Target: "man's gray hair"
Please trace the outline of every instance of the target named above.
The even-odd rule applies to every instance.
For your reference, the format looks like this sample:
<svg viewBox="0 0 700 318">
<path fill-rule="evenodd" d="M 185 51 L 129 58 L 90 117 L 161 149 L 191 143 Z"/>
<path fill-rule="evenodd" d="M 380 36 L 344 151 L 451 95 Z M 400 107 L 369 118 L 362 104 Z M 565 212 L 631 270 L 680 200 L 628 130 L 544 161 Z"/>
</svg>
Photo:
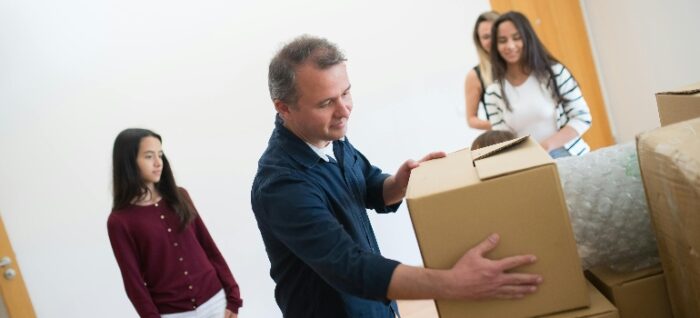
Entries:
<svg viewBox="0 0 700 318">
<path fill-rule="evenodd" d="M 293 104 L 297 102 L 299 97 L 296 87 L 296 82 L 295 71 L 297 67 L 309 61 L 322 70 L 346 61 L 346 58 L 336 45 L 323 38 L 315 37 L 307 35 L 303 35 L 296 38 L 284 46 L 274 57 L 269 64 L 268 83 L 270 94 L 272 100 L 280 100 L 288 104 Z"/>
</svg>

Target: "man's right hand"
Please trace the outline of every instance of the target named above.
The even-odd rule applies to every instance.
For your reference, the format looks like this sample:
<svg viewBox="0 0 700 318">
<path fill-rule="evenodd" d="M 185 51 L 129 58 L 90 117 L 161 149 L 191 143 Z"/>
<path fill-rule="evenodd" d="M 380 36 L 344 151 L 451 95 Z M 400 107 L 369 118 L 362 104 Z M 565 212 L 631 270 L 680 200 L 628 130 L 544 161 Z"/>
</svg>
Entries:
<svg viewBox="0 0 700 318">
<path fill-rule="evenodd" d="M 493 234 L 462 256 L 449 272 L 448 276 L 453 283 L 449 289 L 449 299 L 488 299 L 492 298 L 505 299 L 514 299 L 521 298 L 536 291 L 538 286 L 542 281 L 542 277 L 536 274 L 516 273 L 509 273 L 508 271 L 517 267 L 534 263 L 537 258 L 533 255 L 523 255 L 507 257 L 499 260 L 492 260 L 484 257 L 485 254 L 492 250 L 497 246 L 499 239 L 498 234 Z"/>
</svg>

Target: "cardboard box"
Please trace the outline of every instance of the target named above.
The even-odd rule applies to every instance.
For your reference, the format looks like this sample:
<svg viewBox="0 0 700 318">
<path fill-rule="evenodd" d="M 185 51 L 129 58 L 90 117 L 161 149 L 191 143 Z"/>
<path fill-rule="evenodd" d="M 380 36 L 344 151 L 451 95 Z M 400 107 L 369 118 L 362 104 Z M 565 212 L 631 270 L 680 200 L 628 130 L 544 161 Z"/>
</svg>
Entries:
<svg viewBox="0 0 700 318">
<path fill-rule="evenodd" d="M 664 126 L 690 119 L 700 117 L 700 83 L 695 83 L 697 84 L 690 85 L 668 92 L 661 92 L 656 94 L 657 104 L 661 126 Z"/>
<path fill-rule="evenodd" d="M 535 264 L 516 269 L 517 271 L 543 274 L 544 280 L 537 293 L 520 300 L 458 301 L 437 301 L 437 308 L 442 318 L 460 317 L 505 317 L 510 318 L 535 316 L 589 306 L 589 299 L 557 170 L 553 160 L 532 138 L 526 137 L 472 151 L 467 149 L 455 152 L 443 158 L 422 163 L 420 167 L 413 169 L 407 191 L 407 199 L 409 211 L 425 267 L 437 269 L 450 269 L 463 254 L 493 233 L 501 234 L 501 242 L 487 257 L 497 259 L 518 254 L 534 254 L 539 258 Z"/>
<path fill-rule="evenodd" d="M 606 297 L 590 283 L 587 283 L 591 306 L 587 308 L 569 311 L 550 315 L 542 316 L 539 318 L 620 318 L 619 313 L 617 308 L 606 299 Z M 659 316 L 658 318 L 663 318 L 663 316 Z"/>
<path fill-rule="evenodd" d="M 591 305 L 587 308 L 564 312 L 540 317 L 543 318 L 618 318 L 618 310 L 594 287 L 589 282 L 588 287 L 588 291 Z M 402 318 L 439 318 L 436 310 L 434 300 L 400 300 L 398 303 L 400 313 Z"/>
<path fill-rule="evenodd" d="M 656 129 L 637 136 L 637 146 L 641 172 L 653 226 L 655 231 L 673 314 L 677 318 L 700 318 L 700 117 Z"/>
<path fill-rule="evenodd" d="M 587 277 L 617 308 L 621 318 L 660 318 L 673 317 L 666 289 L 662 267 L 658 265 L 653 267 L 631 272 L 617 272 L 607 267 L 599 267 L 591 269 L 585 273 Z"/>
</svg>

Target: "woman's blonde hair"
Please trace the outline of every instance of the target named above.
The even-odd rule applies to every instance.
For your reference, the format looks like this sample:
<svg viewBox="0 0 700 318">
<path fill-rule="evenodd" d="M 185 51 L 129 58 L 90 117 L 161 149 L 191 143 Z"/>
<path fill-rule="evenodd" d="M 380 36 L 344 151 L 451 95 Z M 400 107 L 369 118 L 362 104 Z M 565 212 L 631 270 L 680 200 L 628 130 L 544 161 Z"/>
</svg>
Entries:
<svg viewBox="0 0 700 318">
<path fill-rule="evenodd" d="M 482 47 L 479 37 L 478 30 L 480 23 L 485 22 L 493 22 L 497 20 L 500 15 L 495 11 L 488 11 L 479 15 L 474 26 L 473 33 L 473 40 L 476 47 L 479 59 L 479 69 L 485 86 L 487 86 L 493 82 L 492 72 L 490 60 L 490 56 L 486 49 Z M 492 41 L 496 40 L 492 36 Z M 485 91 L 486 87 L 481 88 Z"/>
</svg>

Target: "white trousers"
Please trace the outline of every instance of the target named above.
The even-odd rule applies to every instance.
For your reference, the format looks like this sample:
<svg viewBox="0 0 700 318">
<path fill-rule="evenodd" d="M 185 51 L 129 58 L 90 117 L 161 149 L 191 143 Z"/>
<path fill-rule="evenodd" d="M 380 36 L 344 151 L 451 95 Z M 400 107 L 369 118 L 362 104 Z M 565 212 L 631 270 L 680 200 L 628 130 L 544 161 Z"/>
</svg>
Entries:
<svg viewBox="0 0 700 318">
<path fill-rule="evenodd" d="M 165 314 L 161 315 L 162 318 L 220 318 L 224 317 L 227 304 L 225 295 L 223 289 L 222 289 L 199 307 L 192 311 L 182 312 L 181 313 Z"/>
</svg>

